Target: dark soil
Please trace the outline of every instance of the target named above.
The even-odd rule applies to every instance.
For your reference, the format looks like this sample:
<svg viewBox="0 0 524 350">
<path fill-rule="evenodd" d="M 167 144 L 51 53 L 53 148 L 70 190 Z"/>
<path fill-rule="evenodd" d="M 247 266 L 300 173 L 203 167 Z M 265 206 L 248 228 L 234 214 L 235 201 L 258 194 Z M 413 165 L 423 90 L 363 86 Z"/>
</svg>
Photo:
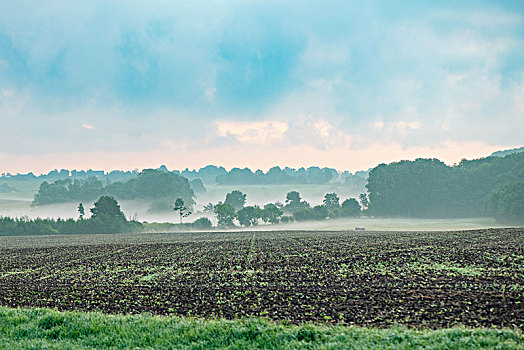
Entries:
<svg viewBox="0 0 524 350">
<path fill-rule="evenodd" d="M 472 231 L 436 233 L 412 232 L 400 233 L 396 232 L 276 232 L 214 233 L 213 240 L 199 239 L 158 243 L 152 242 L 142 243 L 136 237 L 132 243 L 94 244 L 75 244 L 75 236 L 60 238 L 71 241 L 71 246 L 29 247 L 23 246 L 0 250 L 0 305 L 13 307 L 32 306 L 57 308 L 61 310 L 96 310 L 108 313 L 149 313 L 231 318 L 259 316 L 299 323 L 308 321 L 385 327 L 393 324 L 437 328 L 460 324 L 470 326 L 499 326 L 524 328 L 524 229 L 492 229 Z"/>
</svg>

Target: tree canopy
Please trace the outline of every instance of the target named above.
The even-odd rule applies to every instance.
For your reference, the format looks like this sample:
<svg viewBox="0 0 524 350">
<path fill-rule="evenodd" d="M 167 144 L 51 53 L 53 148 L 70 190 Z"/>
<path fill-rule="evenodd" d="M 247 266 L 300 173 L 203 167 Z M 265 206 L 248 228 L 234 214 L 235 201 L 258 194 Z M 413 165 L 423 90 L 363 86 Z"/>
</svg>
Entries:
<svg viewBox="0 0 524 350">
<path fill-rule="evenodd" d="M 120 200 L 127 199 L 131 200 L 140 199 L 144 199 L 152 201 L 164 199 L 171 202 L 173 198 L 182 198 L 186 206 L 190 209 L 195 203 L 195 194 L 187 179 L 177 174 L 153 169 L 145 169 L 136 176 L 125 182 L 113 182 L 108 184 L 104 187 L 101 181 L 96 177 L 89 177 L 85 180 L 71 179 L 66 179 L 58 180 L 52 183 L 43 182 L 34 197 L 33 205 L 42 205 L 54 203 L 77 201 L 90 201 L 102 195 L 107 195 L 112 196 Z M 193 184 L 203 190 L 199 186 L 202 181 L 198 181 Z"/>
<path fill-rule="evenodd" d="M 387 164 L 381 164 L 370 171 L 367 186 L 369 194 L 369 204 L 368 209 L 370 214 L 376 216 L 418 217 L 422 218 L 441 217 L 476 217 L 490 215 L 486 208 L 486 203 L 488 196 L 496 186 L 508 182 L 524 180 L 524 153 L 516 153 L 502 157 L 491 157 L 469 161 L 465 160 L 454 166 L 448 166 L 437 159 L 418 159 L 414 161 L 404 161 Z"/>
<path fill-rule="evenodd" d="M 223 228 L 233 227 L 234 225 L 233 220 L 235 219 L 236 215 L 235 209 L 229 204 L 225 203 L 219 203 L 214 206 L 214 212 L 217 218 L 218 223 L 218 227 Z"/>
<path fill-rule="evenodd" d="M 245 194 L 238 190 L 235 190 L 227 194 L 225 199 L 225 203 L 230 205 L 236 210 L 243 208 L 246 202 L 246 194 Z"/>
<path fill-rule="evenodd" d="M 507 182 L 496 187 L 489 195 L 486 203 L 488 212 L 500 223 L 515 224 L 524 224 L 524 181 L 515 181 L 511 182 Z"/>
</svg>

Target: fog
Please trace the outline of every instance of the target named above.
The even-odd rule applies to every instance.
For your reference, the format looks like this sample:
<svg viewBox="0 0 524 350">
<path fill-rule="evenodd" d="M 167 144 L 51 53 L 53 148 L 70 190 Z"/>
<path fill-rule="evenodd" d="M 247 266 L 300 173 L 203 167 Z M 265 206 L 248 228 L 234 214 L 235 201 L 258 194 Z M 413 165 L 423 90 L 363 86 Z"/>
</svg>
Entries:
<svg viewBox="0 0 524 350">
<path fill-rule="evenodd" d="M 441 231 L 464 230 L 509 226 L 497 224 L 493 218 L 472 218 L 450 219 L 418 219 L 396 218 L 341 218 L 337 219 L 318 221 L 295 222 L 287 224 L 269 225 L 262 225 L 246 228 L 246 230 L 304 230 L 327 231 L 336 231 L 355 230 L 356 227 L 363 228 L 367 231 Z"/>
<path fill-rule="evenodd" d="M 268 203 L 280 202 L 285 204 L 286 194 L 291 191 L 299 191 L 303 199 L 309 202 L 312 206 L 321 204 L 325 194 L 334 192 L 338 194 L 342 201 L 350 197 L 358 197 L 359 193 L 347 186 L 338 184 L 315 185 L 287 184 L 285 185 L 244 185 L 234 186 L 206 185 L 206 192 L 196 195 L 194 210 L 194 214 L 186 218 L 184 222 L 190 222 L 206 215 L 202 213 L 204 205 L 211 203 L 215 204 L 220 201 L 224 201 L 227 193 L 238 189 L 247 195 L 246 205 L 253 205 L 257 204 L 262 207 Z M 45 205 L 31 208 L 31 202 L 38 189 L 38 184 L 26 183 L 25 187 L 17 183 L 16 187 L 22 189 L 18 192 L 0 193 L 0 215 L 16 217 L 25 216 L 32 218 L 40 217 L 45 218 L 78 218 L 77 207 L 79 203 L 74 202 Z M 140 221 L 157 222 L 179 222 L 178 216 L 174 212 L 156 213 L 149 212 L 151 201 L 133 200 L 134 201 L 118 200 L 122 210 L 128 218 L 136 218 Z M 83 202 L 87 214 L 93 202 Z"/>
<path fill-rule="evenodd" d="M 493 227 L 502 227 L 492 218 L 434 219 L 371 218 L 343 218 L 319 221 L 311 221 L 274 225 L 261 224 L 255 227 L 241 228 L 235 228 L 234 230 L 339 230 L 353 230 L 357 227 L 361 227 L 371 231 L 410 231 L 427 230 L 431 231 L 475 229 Z M 247 205 L 257 204 L 261 206 L 270 202 L 285 202 L 286 193 L 293 190 L 299 191 L 303 199 L 314 205 L 321 204 L 325 194 L 333 192 L 337 193 L 342 201 L 350 197 L 358 197 L 358 193 L 352 193 L 342 185 L 279 185 L 271 186 L 253 185 L 227 186 L 207 185 L 206 192 L 197 196 L 193 214 L 183 220 L 186 222 L 191 222 L 203 216 L 208 217 L 216 226 L 216 220 L 213 216 L 202 212 L 204 205 L 210 202 L 215 203 L 225 200 L 225 195 L 234 189 L 238 189 L 247 194 Z M 25 216 L 32 218 L 40 217 L 45 218 L 78 218 L 77 203 L 64 203 L 30 207 L 36 188 L 30 188 L 24 191 L 0 194 L 0 216 L 20 217 Z M 139 221 L 156 222 L 162 223 L 166 222 L 179 223 L 179 217 L 175 212 L 155 213 L 149 212 L 150 202 L 136 200 L 134 201 L 118 201 L 123 211 L 129 219 L 135 218 Z M 83 202 L 86 211 L 93 206 L 93 202 Z"/>
</svg>

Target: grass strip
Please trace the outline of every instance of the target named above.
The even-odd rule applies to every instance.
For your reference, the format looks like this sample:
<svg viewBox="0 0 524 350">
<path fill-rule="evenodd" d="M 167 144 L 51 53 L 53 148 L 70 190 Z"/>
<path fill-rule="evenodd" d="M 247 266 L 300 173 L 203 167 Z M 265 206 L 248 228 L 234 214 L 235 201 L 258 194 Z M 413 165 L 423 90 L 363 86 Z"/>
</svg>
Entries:
<svg viewBox="0 0 524 350">
<path fill-rule="evenodd" d="M 15 309 L 0 307 L 0 348 L 5 349 L 193 349 L 393 349 L 472 349 L 479 348 L 502 349 L 524 349 L 524 337 L 521 331 L 508 329 L 470 328 L 460 327 L 436 330 L 396 327 L 385 329 L 306 324 L 299 326 L 283 323 L 276 323 L 264 319 L 222 320 L 209 320 L 180 317 L 163 317 L 147 315 L 108 315 L 100 313 L 63 312 L 47 309 L 32 308 L 28 309 Z"/>
</svg>

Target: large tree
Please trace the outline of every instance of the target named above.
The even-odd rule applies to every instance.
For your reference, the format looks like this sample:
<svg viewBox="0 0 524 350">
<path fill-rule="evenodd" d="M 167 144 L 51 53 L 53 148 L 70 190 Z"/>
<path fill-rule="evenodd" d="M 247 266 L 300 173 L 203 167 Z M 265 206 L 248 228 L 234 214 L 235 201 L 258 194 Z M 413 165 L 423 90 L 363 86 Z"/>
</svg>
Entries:
<svg viewBox="0 0 524 350">
<path fill-rule="evenodd" d="M 341 215 L 345 217 L 359 217 L 361 214 L 361 207 L 358 201 L 354 198 L 350 198 L 345 200 L 342 204 L 341 209 Z"/>
<path fill-rule="evenodd" d="M 91 219 L 110 219 L 117 220 L 126 221 L 125 214 L 121 211 L 120 206 L 114 197 L 108 196 L 102 196 L 94 203 L 94 207 L 90 209 L 92 214 Z"/>
<path fill-rule="evenodd" d="M 227 204 L 231 205 L 235 210 L 239 210 L 244 207 L 244 206 L 246 202 L 246 194 L 245 194 L 238 190 L 234 190 L 226 195 L 225 202 Z"/>
<path fill-rule="evenodd" d="M 329 211 L 330 210 L 335 210 L 339 208 L 340 208 L 339 199 L 338 195 L 335 193 L 327 193 L 324 198 L 323 203 Z"/>
<path fill-rule="evenodd" d="M 286 198 L 286 204 L 284 208 L 287 212 L 293 213 L 298 210 L 302 208 L 309 208 L 309 203 L 305 202 L 307 201 L 302 201 L 301 198 L 300 193 L 297 191 L 292 191 L 287 193 Z"/>
</svg>

